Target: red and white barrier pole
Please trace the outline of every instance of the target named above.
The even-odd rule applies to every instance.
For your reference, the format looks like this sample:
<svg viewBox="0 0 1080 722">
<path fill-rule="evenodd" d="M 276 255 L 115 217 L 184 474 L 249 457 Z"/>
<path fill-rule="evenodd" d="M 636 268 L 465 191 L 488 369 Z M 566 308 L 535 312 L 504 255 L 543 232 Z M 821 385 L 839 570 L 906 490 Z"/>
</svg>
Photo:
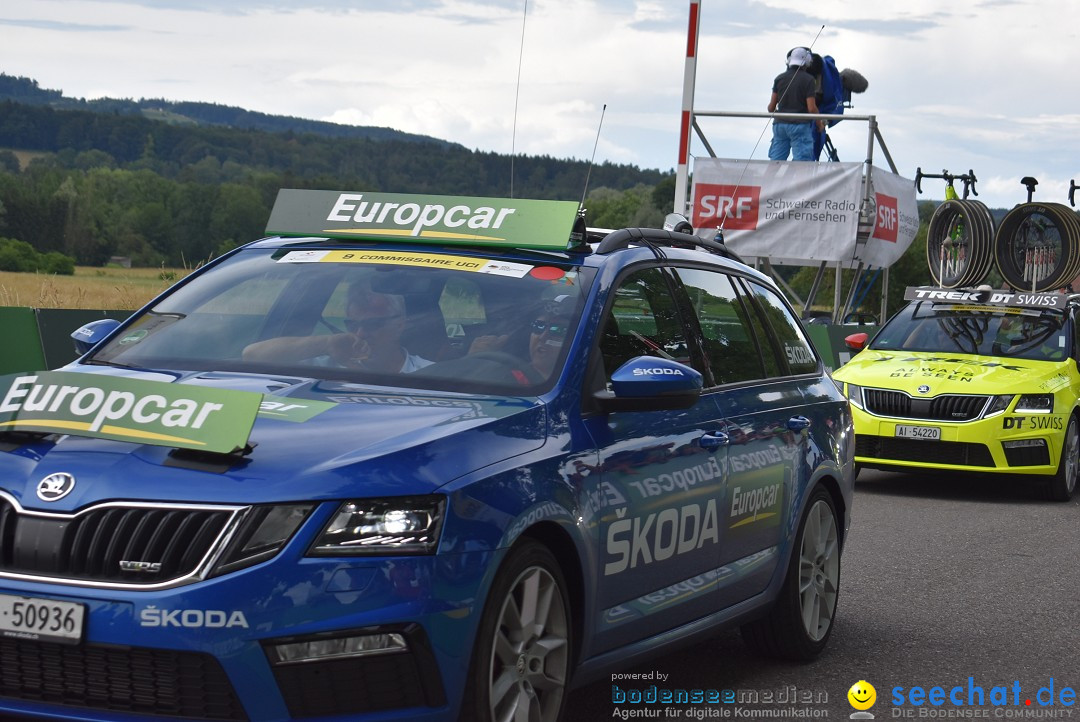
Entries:
<svg viewBox="0 0 1080 722">
<path fill-rule="evenodd" d="M 688 196 L 688 183 L 690 142 L 693 120 L 694 91 L 696 79 L 696 65 L 700 18 L 700 0 L 690 0 L 687 45 L 685 65 L 677 169 L 674 208 L 675 212 L 689 215 L 690 203 Z"/>
</svg>

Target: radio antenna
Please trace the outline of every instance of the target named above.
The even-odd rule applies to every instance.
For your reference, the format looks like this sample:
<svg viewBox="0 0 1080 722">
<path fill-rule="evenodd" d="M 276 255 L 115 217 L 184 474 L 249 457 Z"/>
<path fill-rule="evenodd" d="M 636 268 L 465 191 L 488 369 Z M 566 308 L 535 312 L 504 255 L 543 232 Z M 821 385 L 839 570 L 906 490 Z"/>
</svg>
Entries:
<svg viewBox="0 0 1080 722">
<path fill-rule="evenodd" d="M 606 102 L 602 108 L 601 116 L 597 131 L 596 138 L 594 142 L 594 148 L 589 162 L 582 199 L 579 208 L 583 209 L 585 202 L 589 183 L 591 175 L 591 170 L 593 166 L 603 121 L 606 110 Z"/>
<path fill-rule="evenodd" d="M 515 97 L 513 121 L 511 158 L 510 179 L 510 198 L 514 198 L 514 161 L 516 153 L 516 124 L 518 112 L 518 105 L 520 90 L 521 73 L 525 32 L 525 28 L 527 13 L 527 0 L 524 1 L 523 8 L 523 14 L 521 38 L 519 46 L 519 60 L 515 92 Z"/>
</svg>

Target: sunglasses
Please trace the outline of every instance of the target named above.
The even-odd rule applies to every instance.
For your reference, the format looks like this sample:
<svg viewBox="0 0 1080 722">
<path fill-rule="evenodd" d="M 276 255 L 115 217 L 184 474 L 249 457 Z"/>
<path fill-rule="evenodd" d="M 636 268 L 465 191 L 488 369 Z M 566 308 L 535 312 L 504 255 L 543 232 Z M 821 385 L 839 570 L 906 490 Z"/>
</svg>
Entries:
<svg viewBox="0 0 1080 722">
<path fill-rule="evenodd" d="M 377 317 L 365 319 L 344 319 L 344 326 L 351 334 L 361 330 L 365 333 L 371 333 L 379 330 L 391 321 L 400 317 L 398 314 L 393 316 Z"/>
<path fill-rule="evenodd" d="M 546 330 L 551 336 L 562 337 L 566 335 L 569 329 L 568 325 L 555 322 L 545 322 L 541 320 L 534 320 L 531 325 L 531 329 L 532 333 L 538 335 L 543 334 Z"/>
</svg>

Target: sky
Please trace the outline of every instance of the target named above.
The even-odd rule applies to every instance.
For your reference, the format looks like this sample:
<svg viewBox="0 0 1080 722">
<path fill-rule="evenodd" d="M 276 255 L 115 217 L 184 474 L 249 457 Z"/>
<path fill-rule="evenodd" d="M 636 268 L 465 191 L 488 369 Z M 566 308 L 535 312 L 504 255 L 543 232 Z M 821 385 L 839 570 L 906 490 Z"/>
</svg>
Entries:
<svg viewBox="0 0 1080 722">
<path fill-rule="evenodd" d="M 37 79 L 39 86 L 71 97 L 156 98 L 217 103 L 273 114 L 359 125 L 379 126 L 446 139 L 477 150 L 621 163 L 668 171 L 677 167 L 690 0 L 0 0 L 0 73 Z M 1080 3 L 1075 0 L 969 0 L 965 2 L 869 0 L 702 0 L 693 105 L 696 112 L 765 113 L 774 76 L 783 71 L 788 50 L 802 44 L 865 76 L 870 85 L 829 133 L 841 161 L 861 162 L 871 148 L 874 164 L 887 169 L 890 156 L 899 174 L 975 172 L 977 199 L 996 209 L 1028 201 L 1021 177 L 1037 178 L 1033 200 L 1068 205 L 1070 181 L 1080 181 L 1080 41 Z M 766 160 L 771 135 L 767 118 L 698 117 L 707 146 L 695 133 L 691 156 Z M 926 179 L 917 200 L 941 200 L 945 194 L 942 180 Z M 882 142 L 870 140 L 868 115 L 875 118 Z"/>
</svg>

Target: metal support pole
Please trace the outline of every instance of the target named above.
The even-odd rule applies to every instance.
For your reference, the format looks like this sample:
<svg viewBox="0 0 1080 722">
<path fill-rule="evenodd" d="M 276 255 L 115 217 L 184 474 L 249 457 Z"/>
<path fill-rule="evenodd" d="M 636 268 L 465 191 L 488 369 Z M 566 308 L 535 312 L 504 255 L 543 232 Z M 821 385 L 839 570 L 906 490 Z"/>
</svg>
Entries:
<svg viewBox="0 0 1080 722">
<path fill-rule="evenodd" d="M 838 316 L 841 310 L 842 274 L 842 262 L 837 261 L 836 265 L 834 287 L 833 314 L 831 320 L 832 324 L 840 324 Z"/>
<path fill-rule="evenodd" d="M 804 319 L 808 311 L 816 298 L 819 288 L 827 267 L 827 262 L 822 260 L 802 310 L 802 315 Z"/>
<path fill-rule="evenodd" d="M 878 318 L 879 324 L 883 324 L 887 319 L 887 304 L 889 285 L 889 267 L 884 267 L 882 274 L 882 286 L 881 301 L 879 319 Z"/>
<path fill-rule="evenodd" d="M 677 172 L 673 212 L 689 215 L 690 209 L 690 201 L 688 195 L 688 172 L 691 128 L 693 124 L 693 111 L 696 76 L 696 66 L 700 19 L 700 0 L 690 0 L 686 57 L 685 62 Z"/>
<path fill-rule="evenodd" d="M 863 273 L 863 262 L 859 261 L 854 273 L 852 282 L 847 294 L 841 313 L 839 322 L 842 323 L 851 309 L 852 302 L 858 286 L 861 280 Z"/>
</svg>

